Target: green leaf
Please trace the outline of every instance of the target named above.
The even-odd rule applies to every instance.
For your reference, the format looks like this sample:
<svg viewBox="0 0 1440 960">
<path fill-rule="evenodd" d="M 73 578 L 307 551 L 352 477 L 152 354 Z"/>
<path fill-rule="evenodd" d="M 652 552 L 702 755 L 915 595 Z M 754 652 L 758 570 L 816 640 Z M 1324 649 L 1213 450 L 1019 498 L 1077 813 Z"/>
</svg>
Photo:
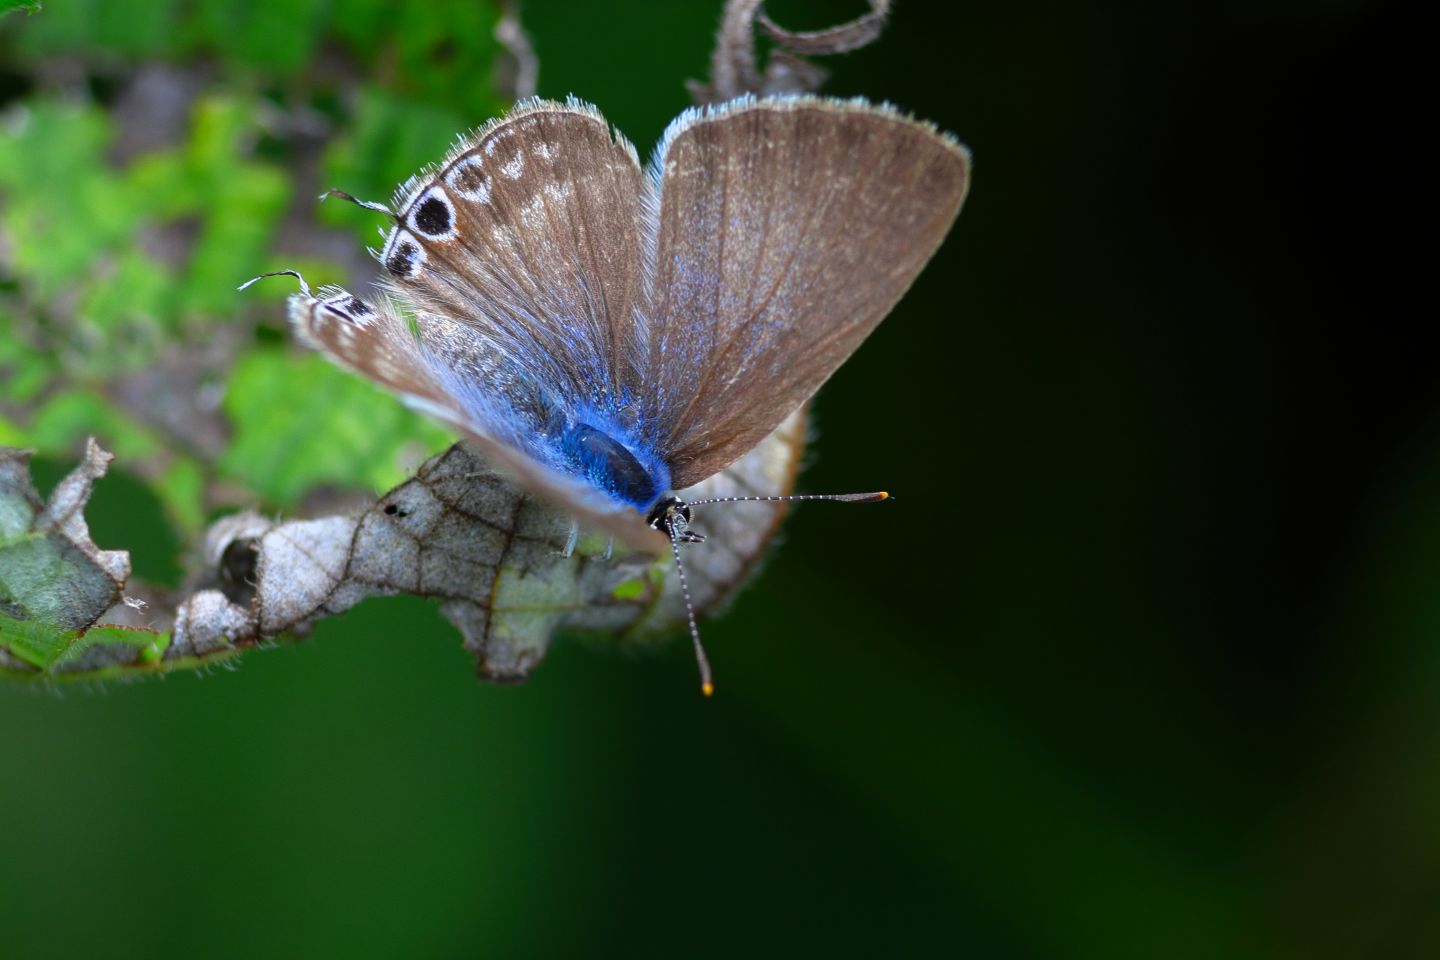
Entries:
<svg viewBox="0 0 1440 960">
<path fill-rule="evenodd" d="M 139 223 L 139 211 L 130 194 L 118 187 L 117 180 L 106 167 L 104 150 L 111 133 L 107 119 L 95 109 L 39 101 L 29 105 L 6 133 L 0 133 L 0 186 L 6 196 L 1 225 L 13 244 L 13 263 L 18 276 L 31 281 L 41 302 L 73 289 L 78 277 L 91 281 L 92 268 L 103 253 L 131 240 Z"/>
<path fill-rule="evenodd" d="M 175 526 L 187 535 L 199 535 L 206 520 L 204 509 L 205 478 L 202 469 L 195 461 L 177 457 L 155 483 L 154 487 Z"/>
<path fill-rule="evenodd" d="M 420 459 L 454 441 L 443 428 L 406 409 L 398 400 L 313 354 L 296 355 L 280 350 L 263 350 L 243 358 L 231 376 L 223 408 L 235 423 L 235 438 L 220 462 L 221 469 L 277 503 L 293 503 L 303 492 L 322 484 L 379 492 L 401 481 Z"/>
<path fill-rule="evenodd" d="M 15 275 L 42 315 L 73 328 L 62 357 L 68 371 L 89 378 L 107 378 L 145 366 L 174 336 L 182 319 L 186 329 L 234 314 L 236 285 L 268 258 L 269 243 L 290 200 L 290 182 L 281 169 L 249 157 L 256 107 L 248 99 L 204 97 L 194 107 L 192 136 L 182 148 L 144 156 L 123 173 L 111 172 L 104 156 L 112 132 L 105 117 L 94 110 L 40 101 L 21 111 L 20 120 L 0 135 L 0 229 L 12 243 Z M 198 225 L 198 235 L 182 272 L 156 261 L 147 251 L 147 233 L 187 217 Z M 0 365 L 17 352 L 0 339 Z M 24 382 L 34 392 L 35 376 Z"/>
<path fill-rule="evenodd" d="M 165 440 L 149 427 L 133 419 L 102 396 L 82 388 L 59 392 L 37 411 L 28 430 L 14 425 L 11 446 L 23 443 L 53 456 L 64 455 L 73 450 L 83 437 L 96 435 L 125 461 L 135 464 L 149 464 L 159 473 L 157 478 L 152 471 L 151 489 L 164 506 L 168 518 L 179 531 L 196 534 L 204 524 L 203 498 L 205 477 L 198 462 L 180 451 L 168 449 Z M 0 428 L 0 441 L 5 441 L 5 431 Z"/>
<path fill-rule="evenodd" d="M 0 447 L 0 648 L 47 671 L 72 651 L 76 637 L 119 600 L 129 569 L 129 555 L 119 551 L 102 551 L 91 541 L 82 512 L 88 502 L 93 482 L 103 475 L 111 457 L 91 441 L 84 462 L 57 485 L 48 502 L 42 503 L 29 478 L 28 453 Z"/>
<path fill-rule="evenodd" d="M 79 634 L 75 631 L 65 630 L 47 622 L 10 618 L 0 613 L 0 648 L 42 670 L 47 670 L 64 655 Z"/>
<path fill-rule="evenodd" d="M 35 516 L 40 510 L 40 501 L 31 484 L 27 472 L 21 472 L 29 456 L 13 451 L 3 451 L 0 455 L 0 545 L 11 543 L 28 535 Z"/>
<path fill-rule="evenodd" d="M 37 0 L 0 0 L 0 16 L 19 10 L 25 10 L 31 13 L 35 12 L 41 9 L 41 3 Z"/>
<path fill-rule="evenodd" d="M 174 26 L 179 0 L 146 0 L 142 3 L 116 3 L 105 0 L 59 0 L 45 5 L 34 4 L 35 9 L 44 9 L 44 16 L 35 18 L 18 37 L 18 45 L 22 51 L 36 57 L 79 54 L 108 60 L 141 58 L 173 51 Z"/>
<path fill-rule="evenodd" d="M 84 631 L 62 630 L 41 621 L 17 620 L 0 615 L 0 647 L 42 671 L 52 673 L 76 661 L 91 648 L 98 646 L 118 646 L 138 649 L 138 656 L 121 658 L 126 661 L 137 659 L 142 663 L 158 662 L 169 643 L 169 636 L 149 629 L 111 625 L 102 625 Z"/>
<path fill-rule="evenodd" d="M 206 200 L 204 185 L 193 173 L 192 157 L 185 151 L 176 150 L 147 153 L 137 158 L 125 172 L 123 187 L 138 199 L 152 217 L 162 221 L 197 215 L 204 207 Z"/>
<path fill-rule="evenodd" d="M 100 436 L 106 444 L 125 460 L 143 461 L 160 454 L 163 448 L 161 441 L 146 427 L 133 420 L 101 396 L 83 389 L 75 389 L 58 393 L 36 413 L 26 442 L 48 453 L 59 454 L 72 450 L 79 439 L 92 434 Z"/>
<path fill-rule="evenodd" d="M 466 119 L 452 111 L 376 89 L 368 89 L 362 95 L 353 130 L 332 142 L 325 155 L 325 186 L 341 188 L 364 199 L 387 201 L 402 182 L 417 173 L 425 160 L 438 160 L 463 130 L 486 118 Z M 321 221 L 334 224 L 355 224 L 362 242 L 374 244 L 380 218 L 343 203 L 326 203 L 318 208 Z"/>
<path fill-rule="evenodd" d="M 500 49 L 494 32 L 500 17 L 499 3 L 477 2 L 451 5 L 446 17 L 437 17 L 424 5 L 405 5 L 401 24 L 390 32 L 399 79 L 405 84 L 405 91 L 424 103 L 450 103 L 469 114 L 464 124 L 471 128 L 507 106 L 497 99 L 489 82 L 490 69 Z M 432 153 L 418 156 L 439 157 Z"/>
<path fill-rule="evenodd" d="M 191 44 L 212 50 L 231 63 L 251 69 L 258 68 L 291 73 L 307 67 L 314 61 L 329 12 L 330 0 L 205 0 L 197 5 L 187 25 L 188 39 Z"/>
<path fill-rule="evenodd" d="M 122 252 L 108 261 L 100 282 L 91 283 L 81 296 L 77 313 L 80 322 L 93 329 L 105 348 L 106 363 L 120 369 L 135 369 L 149 360 L 163 345 L 171 311 L 169 306 L 174 280 L 169 270 L 134 249 Z"/>
<path fill-rule="evenodd" d="M 19 426 L 0 415 L 0 446 L 19 447 L 25 444 L 25 434 Z"/>
<path fill-rule="evenodd" d="M 0 310 L 0 400 L 23 406 L 27 404 L 55 378 L 55 364 L 51 355 L 34 351 L 15 331 L 12 320 Z M 23 445 L 21 441 L 10 442 L 1 437 L 0 442 L 14 446 Z"/>
<path fill-rule="evenodd" d="M 48 534 L 28 534 L 0 544 L 0 607 L 21 612 L 27 617 L 65 628 L 74 628 L 92 621 L 110 605 L 109 598 L 115 593 L 115 583 L 102 575 L 98 575 L 86 557 L 64 538 Z"/>
<path fill-rule="evenodd" d="M 131 647 L 139 649 L 141 662 L 152 663 L 160 660 L 169 644 L 170 638 L 168 634 L 144 628 L 115 625 L 105 625 L 89 629 L 82 638 L 85 647 L 101 645 Z"/>
<path fill-rule="evenodd" d="M 170 215 L 199 214 L 203 217 L 200 233 L 187 265 L 177 308 L 182 315 L 229 316 L 235 308 L 235 285 L 252 275 L 256 265 L 266 257 L 272 235 L 290 200 L 290 183 L 280 169 L 249 159 L 246 144 L 255 129 L 255 105 L 236 99 L 211 97 L 200 100 L 194 109 L 193 132 L 177 165 L 158 159 L 136 173 L 136 180 L 168 207 Z"/>
<path fill-rule="evenodd" d="M 181 306 L 183 312 L 213 316 L 227 316 L 234 310 L 236 297 L 235 288 L 252 274 L 255 265 L 267 258 L 270 238 L 288 201 L 289 187 L 284 176 L 277 171 L 251 166 L 236 171 L 223 192 L 217 193 L 189 265 Z"/>
<path fill-rule="evenodd" d="M 638 599 L 644 595 L 646 590 L 646 582 L 639 578 L 623 581 L 615 586 L 611 592 L 612 597 L 619 600 L 629 600 Z"/>
</svg>

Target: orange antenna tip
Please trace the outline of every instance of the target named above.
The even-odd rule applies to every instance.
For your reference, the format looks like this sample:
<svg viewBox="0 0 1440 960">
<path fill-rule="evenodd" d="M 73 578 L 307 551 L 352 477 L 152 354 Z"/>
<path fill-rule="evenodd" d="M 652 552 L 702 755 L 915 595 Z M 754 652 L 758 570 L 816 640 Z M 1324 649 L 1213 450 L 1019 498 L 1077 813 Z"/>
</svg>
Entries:
<svg viewBox="0 0 1440 960">
<path fill-rule="evenodd" d="M 713 683 L 707 681 L 702 683 L 701 687 L 702 693 L 707 698 L 712 696 L 714 692 L 714 687 Z"/>
</svg>

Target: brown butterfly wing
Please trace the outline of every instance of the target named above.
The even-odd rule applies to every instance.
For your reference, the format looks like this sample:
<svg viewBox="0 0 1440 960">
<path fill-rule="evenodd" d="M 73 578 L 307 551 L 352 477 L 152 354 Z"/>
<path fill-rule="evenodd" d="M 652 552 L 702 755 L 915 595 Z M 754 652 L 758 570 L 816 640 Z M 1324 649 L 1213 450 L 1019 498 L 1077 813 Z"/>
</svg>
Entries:
<svg viewBox="0 0 1440 960">
<path fill-rule="evenodd" d="M 592 108 L 573 100 L 566 104 L 530 100 L 465 140 L 436 168 L 408 182 L 397 195 L 397 225 L 390 233 L 380 256 L 398 291 L 420 315 L 450 316 L 472 328 L 496 362 L 520 373 L 558 404 L 601 403 L 617 396 L 619 384 L 635 379 L 630 369 L 640 336 L 636 315 L 642 284 L 642 196 L 649 187 L 633 147 L 612 135 L 608 122 Z"/>
<path fill-rule="evenodd" d="M 963 202 L 969 179 L 969 155 L 956 141 L 885 106 L 801 97 L 734 102 L 709 112 L 691 111 L 673 123 L 652 164 L 660 199 L 645 382 L 654 393 L 666 434 L 659 445 L 679 489 L 716 473 L 749 450 L 811 396 L 888 313 L 941 243 Z"/>
<path fill-rule="evenodd" d="M 583 525 L 608 534 L 631 548 L 659 556 L 668 546 L 664 537 L 646 525 L 636 511 L 609 502 L 589 489 L 540 464 L 481 422 L 440 370 L 483 370 L 489 361 L 481 344 L 464 326 L 437 316 L 425 318 L 432 334 L 423 345 L 404 316 L 383 300 L 372 306 L 338 287 L 317 290 L 317 295 L 297 294 L 290 298 L 290 318 L 300 340 L 325 354 L 330 360 L 394 392 L 409 405 L 454 426 L 494 464 L 536 494 L 565 509 Z"/>
</svg>

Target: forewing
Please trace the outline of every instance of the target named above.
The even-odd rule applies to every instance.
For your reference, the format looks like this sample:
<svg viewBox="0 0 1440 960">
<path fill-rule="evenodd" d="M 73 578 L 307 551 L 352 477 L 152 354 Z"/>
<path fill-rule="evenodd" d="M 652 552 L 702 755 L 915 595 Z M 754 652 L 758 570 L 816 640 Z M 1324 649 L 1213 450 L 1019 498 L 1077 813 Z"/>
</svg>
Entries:
<svg viewBox="0 0 1440 960">
<path fill-rule="evenodd" d="M 619 386 L 634 379 L 632 358 L 637 354 L 636 308 L 641 290 L 642 193 L 649 188 L 633 148 L 592 108 L 574 100 L 564 104 L 530 100 L 462 142 L 441 165 L 405 184 L 397 195 L 397 225 L 388 236 L 380 258 L 399 291 L 416 308 L 417 316 L 442 315 L 470 326 L 484 341 L 488 353 L 569 410 L 591 405 L 610 411 L 624 406 Z"/>
<path fill-rule="evenodd" d="M 888 313 L 940 244 L 961 206 L 968 185 L 969 153 L 954 139 L 885 107 L 854 101 L 801 98 L 738 100 L 704 112 L 691 110 L 672 124 L 650 168 L 659 190 L 648 346 L 643 371 L 662 431 L 656 446 L 669 463 L 675 488 L 684 488 L 716 473 L 749 450 L 811 396 Z"/>
<path fill-rule="evenodd" d="M 486 345 L 465 326 L 435 315 L 427 319 L 432 335 L 422 344 L 403 315 L 383 300 L 373 306 L 337 287 L 326 287 L 311 295 L 303 293 L 290 297 L 290 317 L 299 339 L 340 365 L 397 394 L 406 404 L 451 424 L 491 462 L 533 492 L 573 515 L 581 524 L 602 531 L 635 549 L 658 555 L 667 548 L 663 536 L 647 526 L 635 510 L 615 503 L 524 453 L 512 433 L 525 423 L 504 406 L 491 406 L 493 395 L 485 386 L 496 375 Z"/>
</svg>

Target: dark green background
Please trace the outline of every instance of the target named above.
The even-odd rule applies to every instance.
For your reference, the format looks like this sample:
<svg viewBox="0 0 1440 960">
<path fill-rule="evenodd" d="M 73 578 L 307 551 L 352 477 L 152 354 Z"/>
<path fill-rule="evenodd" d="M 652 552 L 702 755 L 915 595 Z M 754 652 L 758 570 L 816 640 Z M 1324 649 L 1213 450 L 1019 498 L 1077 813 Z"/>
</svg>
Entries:
<svg viewBox="0 0 1440 960">
<path fill-rule="evenodd" d="M 564 641 L 526 686 L 479 686 L 454 632 L 424 602 L 370 602 L 296 647 L 246 655 L 238 672 L 88 690 L 0 687 L 0 947 L 4 956 L 947 955 L 970 957 L 1360 957 L 1436 950 L 1423 927 L 1440 860 L 1440 392 L 1401 290 L 1428 265 L 1402 232 L 1421 167 L 1406 91 L 1420 88 L 1420 29 L 1401 8 L 1354 2 L 1177 5 L 931 4 L 901 3 L 881 44 L 833 63 L 830 92 L 889 99 L 959 135 L 976 153 L 974 189 L 950 240 L 895 313 L 820 395 L 810 490 L 895 490 L 886 507 L 800 509 L 759 581 L 705 631 L 721 690 L 710 703 L 696 696 L 688 644 L 637 657 Z M 646 152 L 705 68 L 718 3 L 533 1 L 524 14 L 541 58 L 541 93 L 587 97 Z M 773 4 L 779 22 L 813 28 L 858 11 L 841 1 Z M 298 3 L 295 12 L 324 21 L 325 3 Z"/>
</svg>

